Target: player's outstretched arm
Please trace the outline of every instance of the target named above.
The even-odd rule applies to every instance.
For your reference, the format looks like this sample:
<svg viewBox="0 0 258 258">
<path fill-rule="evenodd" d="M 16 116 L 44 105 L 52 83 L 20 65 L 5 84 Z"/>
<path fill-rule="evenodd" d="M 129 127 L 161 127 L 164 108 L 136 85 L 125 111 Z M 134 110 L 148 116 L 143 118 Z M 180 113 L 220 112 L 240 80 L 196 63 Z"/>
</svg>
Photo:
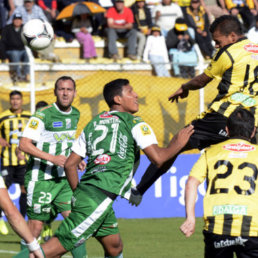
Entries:
<svg viewBox="0 0 258 258">
<path fill-rule="evenodd" d="M 39 245 L 37 241 L 32 234 L 29 229 L 26 222 L 23 217 L 19 212 L 16 207 L 11 200 L 9 196 L 8 192 L 6 188 L 0 188 L 0 206 L 3 210 L 8 220 L 8 221 L 15 232 L 28 243 L 28 247 L 30 251 L 34 254 L 36 258 L 42 258 L 44 257 L 42 253 Z"/>
<path fill-rule="evenodd" d="M 186 219 L 185 221 L 180 227 L 181 232 L 187 237 L 189 237 L 194 233 L 195 229 L 195 206 L 197 195 L 197 190 L 200 183 L 200 181 L 195 178 L 191 176 L 190 175 L 186 184 L 185 193 L 185 203 L 186 215 Z"/>
<path fill-rule="evenodd" d="M 190 136 L 194 133 L 194 126 L 190 125 L 186 127 L 182 129 L 181 129 L 177 135 L 173 137 L 169 144 L 166 148 L 160 148 L 157 144 L 153 144 L 144 149 L 143 150 L 145 154 L 146 154 L 150 161 L 158 167 L 160 167 L 166 162 L 172 158 L 179 153 L 182 148 L 186 145 L 189 140 Z"/>
<path fill-rule="evenodd" d="M 182 99 L 187 97 L 189 92 L 189 90 L 197 90 L 202 88 L 206 86 L 212 79 L 213 78 L 208 77 L 205 73 L 201 73 L 203 74 L 198 75 L 188 82 L 182 85 L 176 92 L 169 96 L 168 100 L 172 102 L 176 101 L 177 103 L 178 101 L 179 97 L 180 98 Z"/>
</svg>

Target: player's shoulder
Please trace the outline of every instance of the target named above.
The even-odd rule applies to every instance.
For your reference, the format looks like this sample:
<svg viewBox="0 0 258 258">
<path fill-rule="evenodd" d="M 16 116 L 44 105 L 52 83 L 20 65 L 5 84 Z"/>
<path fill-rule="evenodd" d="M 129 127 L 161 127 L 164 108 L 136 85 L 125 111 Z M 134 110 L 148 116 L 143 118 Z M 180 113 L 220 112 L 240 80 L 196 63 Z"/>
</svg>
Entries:
<svg viewBox="0 0 258 258">
<path fill-rule="evenodd" d="M 53 104 L 49 104 L 51 105 L 48 105 L 44 107 L 40 108 L 36 110 L 33 116 L 42 120 L 47 116 L 53 113 L 53 108 L 54 110 Z"/>
<path fill-rule="evenodd" d="M 12 114 L 13 113 L 9 110 L 11 109 L 8 109 L 0 113 L 0 118 L 7 116 Z"/>
<path fill-rule="evenodd" d="M 27 110 L 23 110 L 21 115 L 24 117 L 30 117 L 31 116 L 31 112 Z"/>
<path fill-rule="evenodd" d="M 75 114 L 80 115 L 80 112 L 76 107 L 72 106 L 72 112 Z"/>
</svg>

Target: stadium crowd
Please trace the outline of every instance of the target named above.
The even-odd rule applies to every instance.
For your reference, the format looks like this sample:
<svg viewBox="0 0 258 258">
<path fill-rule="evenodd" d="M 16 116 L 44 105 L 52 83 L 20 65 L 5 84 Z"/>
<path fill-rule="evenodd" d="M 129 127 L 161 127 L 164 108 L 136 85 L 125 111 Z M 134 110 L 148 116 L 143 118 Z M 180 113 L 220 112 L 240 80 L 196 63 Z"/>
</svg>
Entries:
<svg viewBox="0 0 258 258">
<path fill-rule="evenodd" d="M 156 76 L 171 76 L 164 63 L 175 63 L 172 67 L 173 75 L 188 78 L 194 77 L 194 67 L 198 62 L 197 53 L 192 45 L 197 44 L 204 59 L 211 59 L 215 51 L 214 45 L 209 30 L 210 23 L 216 18 L 224 14 L 230 14 L 240 19 L 244 32 L 252 38 L 258 35 L 257 19 L 258 5 L 257 0 L 219 0 L 218 3 L 212 0 L 191 0 L 185 1 L 159 0 L 155 1 L 143 0 L 93 0 L 85 2 L 94 2 L 104 8 L 105 12 L 93 14 L 87 11 L 83 16 L 75 12 L 68 18 L 59 20 L 58 16 L 67 6 L 80 1 L 70 0 L 2 0 L 0 5 L 1 17 L 0 26 L 1 34 L 0 57 L 3 61 L 8 60 L 15 63 L 28 61 L 20 36 L 22 25 L 32 18 L 39 18 L 45 20 L 52 24 L 56 38 L 62 38 L 67 42 L 78 41 L 82 47 L 83 57 L 87 62 L 93 58 L 98 58 L 94 43 L 94 37 L 101 37 L 106 43 L 107 50 L 104 56 L 116 61 L 122 58 L 119 54 L 115 41 L 122 38 L 127 50 L 127 58 L 153 63 Z M 39 51 L 34 54 L 45 60 L 56 62 L 61 62 L 60 58 L 54 53 L 55 39 L 47 49 Z M 13 66 L 12 71 L 12 78 L 14 82 L 28 80 L 28 69 L 24 65 L 22 72 L 19 66 Z M 162 53 L 156 53 L 154 45 L 163 40 L 164 36 L 165 44 L 161 43 Z M 160 37 L 154 36 L 152 32 L 157 30 Z M 6 30 L 10 36 L 6 41 Z M 188 57 L 192 55 L 190 62 Z M 147 50 L 151 47 L 152 51 Z"/>
</svg>

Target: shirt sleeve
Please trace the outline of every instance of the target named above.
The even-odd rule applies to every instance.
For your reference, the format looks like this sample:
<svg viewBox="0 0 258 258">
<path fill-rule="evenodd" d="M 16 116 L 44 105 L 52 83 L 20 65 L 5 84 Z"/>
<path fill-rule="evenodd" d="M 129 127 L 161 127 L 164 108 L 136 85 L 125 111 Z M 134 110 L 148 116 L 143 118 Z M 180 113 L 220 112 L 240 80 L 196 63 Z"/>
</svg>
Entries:
<svg viewBox="0 0 258 258">
<path fill-rule="evenodd" d="M 149 146 L 153 144 L 158 144 L 155 134 L 150 126 L 146 123 L 144 122 L 140 122 L 142 123 L 139 123 L 132 128 L 132 133 L 133 137 L 137 144 L 142 150 Z"/>
<path fill-rule="evenodd" d="M 195 178 L 200 181 L 201 184 L 206 178 L 207 174 L 207 167 L 206 156 L 206 152 L 204 152 L 200 157 L 196 163 L 194 165 L 189 175 Z"/>
<path fill-rule="evenodd" d="M 208 77 L 213 78 L 221 79 L 226 70 L 227 70 L 232 66 L 232 62 L 229 57 L 225 52 L 221 53 L 218 52 L 212 60 L 208 67 L 206 68 L 204 72 Z"/>
<path fill-rule="evenodd" d="M 31 117 L 27 125 L 26 126 L 22 136 L 30 139 L 36 142 L 38 142 L 41 134 L 45 128 L 43 121 L 38 118 L 34 117 Z"/>
<path fill-rule="evenodd" d="M 83 158 L 87 157 L 86 156 L 86 141 L 84 131 L 80 134 L 80 135 L 74 142 L 72 147 L 72 151 Z"/>
</svg>

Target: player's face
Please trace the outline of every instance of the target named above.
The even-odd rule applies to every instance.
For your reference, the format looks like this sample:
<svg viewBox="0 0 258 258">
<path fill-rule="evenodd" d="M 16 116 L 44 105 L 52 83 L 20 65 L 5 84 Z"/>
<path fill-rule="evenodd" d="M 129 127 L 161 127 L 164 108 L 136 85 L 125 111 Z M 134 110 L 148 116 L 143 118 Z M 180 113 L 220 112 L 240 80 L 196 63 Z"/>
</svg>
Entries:
<svg viewBox="0 0 258 258">
<path fill-rule="evenodd" d="M 215 42 L 215 47 L 218 48 L 223 48 L 223 47 L 233 43 L 235 43 L 236 39 L 235 34 L 232 33 L 226 36 L 222 34 L 218 31 L 215 31 L 212 35 L 213 39 Z"/>
<path fill-rule="evenodd" d="M 74 98 L 76 95 L 76 91 L 74 87 L 73 82 L 70 80 L 60 80 L 57 85 L 57 87 L 55 91 L 55 95 L 57 99 L 56 102 L 59 108 L 63 111 L 69 111 Z"/>
<path fill-rule="evenodd" d="M 123 86 L 121 101 L 121 107 L 123 108 L 124 112 L 128 112 L 132 114 L 133 114 L 137 112 L 139 108 L 138 99 L 138 95 L 133 90 L 133 89 L 131 85 L 125 85 L 127 86 Z"/>
<path fill-rule="evenodd" d="M 22 110 L 22 106 L 23 102 L 22 97 L 19 95 L 13 95 L 12 97 L 11 95 L 10 101 L 11 109 L 13 112 L 17 112 L 18 110 L 18 112 Z"/>
</svg>

